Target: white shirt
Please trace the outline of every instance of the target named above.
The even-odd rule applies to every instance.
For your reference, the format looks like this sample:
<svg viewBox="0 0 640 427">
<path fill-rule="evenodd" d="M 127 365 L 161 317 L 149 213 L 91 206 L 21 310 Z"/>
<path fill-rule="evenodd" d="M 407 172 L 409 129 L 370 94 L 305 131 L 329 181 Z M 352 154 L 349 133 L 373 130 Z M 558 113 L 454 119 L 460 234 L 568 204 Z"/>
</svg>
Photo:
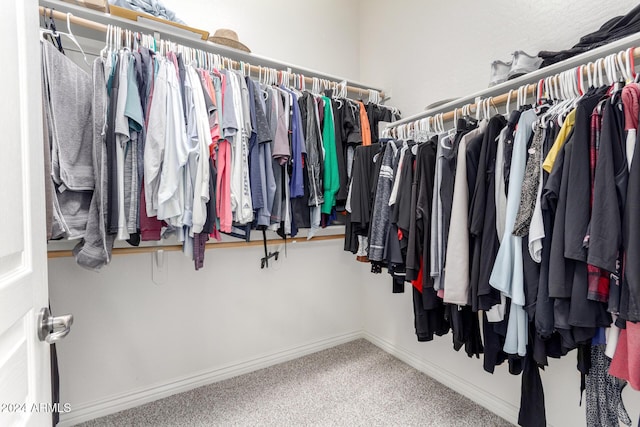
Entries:
<svg viewBox="0 0 640 427">
<path fill-rule="evenodd" d="M 171 225 L 175 227 L 183 227 L 182 218 L 184 210 L 184 169 L 188 156 L 186 129 L 179 81 L 175 67 L 171 61 L 166 61 L 168 90 L 167 95 L 167 113 L 165 118 L 166 136 L 163 164 L 158 192 L 158 219 L 167 221 Z"/>
<path fill-rule="evenodd" d="M 246 126 L 242 101 L 242 92 L 239 77 L 235 72 L 228 73 L 232 89 L 232 94 L 236 119 L 240 128 L 238 133 L 230 140 L 232 151 L 231 182 L 231 205 L 234 221 L 243 224 L 250 223 L 253 219 L 253 211 L 250 191 L 250 187 L 248 169 L 248 135 L 247 131 L 251 131 Z"/>
<path fill-rule="evenodd" d="M 193 100 L 195 107 L 196 128 L 198 143 L 197 166 L 194 185 L 193 204 L 193 215 L 192 220 L 191 235 L 202 232 L 205 223 L 207 218 L 207 212 L 206 205 L 209 200 L 209 146 L 212 141 L 210 136 L 208 114 L 205 101 L 204 96 L 197 72 L 193 67 L 188 67 L 186 75 L 191 84 L 193 92 Z"/>
<path fill-rule="evenodd" d="M 165 58 L 160 58 L 159 66 L 157 74 L 155 78 L 153 94 L 149 111 L 146 138 L 144 150 L 144 177 L 146 209 L 147 216 L 152 217 L 156 216 L 158 212 L 158 191 L 163 163 L 167 128 L 165 124 L 165 119 L 167 116 L 167 91 L 168 87 L 167 78 L 167 64 Z"/>
</svg>

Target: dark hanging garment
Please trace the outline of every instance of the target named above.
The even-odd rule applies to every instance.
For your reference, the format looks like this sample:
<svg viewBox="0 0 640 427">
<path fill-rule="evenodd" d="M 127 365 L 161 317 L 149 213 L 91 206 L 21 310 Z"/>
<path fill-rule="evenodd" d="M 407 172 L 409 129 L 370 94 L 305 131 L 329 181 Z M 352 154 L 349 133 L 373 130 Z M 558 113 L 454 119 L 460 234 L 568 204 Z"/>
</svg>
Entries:
<svg viewBox="0 0 640 427">
<path fill-rule="evenodd" d="M 436 151 L 434 141 L 429 141 L 418 146 L 411 190 L 410 226 L 407 251 L 407 266 L 411 265 L 412 270 L 415 274 L 415 279 L 412 279 L 415 327 L 418 341 L 430 341 L 434 335 L 441 336 L 449 332 L 449 323 L 445 315 L 445 306 L 433 288 L 433 283 L 427 268 L 430 257 L 429 247 L 430 237 L 431 203 L 433 195 L 433 187 L 435 171 L 435 157 Z"/>
<path fill-rule="evenodd" d="M 400 238 L 401 234 L 398 229 L 397 222 L 397 216 L 398 210 L 395 202 L 389 209 L 389 231 L 386 240 L 383 259 L 387 266 L 388 272 L 392 277 L 394 293 L 398 293 L 400 288 L 398 284 L 404 281 L 406 276 L 405 271 L 405 259 L 402 253 L 400 242 Z M 394 182 L 401 179 L 401 174 L 398 167 L 402 154 L 399 150 L 394 161 Z"/>
<path fill-rule="evenodd" d="M 469 229 L 474 242 L 470 274 L 471 304 L 474 311 L 483 310 L 488 310 L 494 305 L 500 302 L 500 296 L 499 291 L 489 285 L 489 279 L 498 250 L 499 244 L 496 228 L 495 181 L 495 171 L 497 144 L 496 139 L 507 123 L 506 119 L 499 114 L 490 119 L 481 146 L 475 182 L 475 188 L 470 192 L 469 217 Z"/>
<path fill-rule="evenodd" d="M 417 281 L 420 277 L 420 283 L 424 268 L 421 261 L 422 245 L 422 237 L 421 232 L 423 232 L 422 225 L 420 229 L 417 228 L 417 213 L 418 187 L 422 172 L 418 166 L 417 160 L 422 147 L 418 145 L 416 159 L 412 160 L 411 168 L 414 169 L 413 176 L 411 184 L 409 219 L 409 227 L 407 231 L 408 236 L 407 247 L 407 252 L 405 264 L 407 281 Z"/>
<path fill-rule="evenodd" d="M 116 157 L 116 146 L 117 142 L 115 133 L 116 111 L 119 88 L 119 64 L 117 60 L 113 65 L 111 78 L 109 87 L 109 99 L 105 143 L 107 150 L 107 200 L 106 204 L 107 208 L 106 231 L 107 234 L 117 234 L 118 230 L 118 221 L 119 217 L 118 206 L 117 172 Z M 116 54 L 115 58 L 120 58 Z"/>
<path fill-rule="evenodd" d="M 460 306 L 448 304 L 445 306 L 448 313 L 453 334 L 453 344 L 454 350 L 459 351 L 463 346 L 468 357 L 477 357 L 484 352 L 480 331 L 479 318 L 477 314 L 473 312 L 471 306 Z"/>
<path fill-rule="evenodd" d="M 621 281 L 622 286 L 618 286 L 620 276 L 619 270 L 622 265 L 622 218 L 625 208 L 629 175 L 624 146 L 624 115 L 620 97 L 618 93 L 614 93 L 610 99 L 604 104 L 600 141 L 594 179 L 592 217 L 590 227 L 588 262 L 594 266 L 613 273 L 610 289 L 609 302 L 609 310 L 614 311 L 617 307 L 623 320 L 627 314 L 625 307 L 629 300 L 623 296 L 627 293 L 626 280 Z"/>
<path fill-rule="evenodd" d="M 540 278 L 536 303 L 535 321 L 537 333 L 544 339 L 551 337 L 555 329 L 554 310 L 555 301 L 549 294 L 549 274 L 552 240 L 561 182 L 565 152 L 563 147 L 558 153 L 554 166 L 550 174 L 542 170 L 543 188 L 541 199 L 541 204 L 545 234 L 542 244 L 542 250 L 540 268 Z M 543 154 L 545 158 L 557 135 L 557 128 L 551 127 L 553 122 L 549 122 L 547 126 L 552 130 L 545 140 Z"/>
<path fill-rule="evenodd" d="M 383 106 L 371 103 L 367 103 L 366 108 L 367 116 L 369 121 L 371 134 L 371 139 L 372 143 L 378 142 L 379 138 L 378 131 L 378 126 L 381 121 L 391 122 L 391 111 Z"/>
<path fill-rule="evenodd" d="M 640 321 L 640 264 L 636 261 L 640 259 L 640 159 L 632 159 L 627 190 L 626 202 L 624 208 L 624 214 L 622 226 L 622 236 L 626 259 L 631 261 L 626 262 L 625 267 L 624 284 L 623 286 L 627 295 L 626 301 L 623 307 L 626 314 L 626 319 L 633 322 Z M 636 141 L 636 147 L 634 151 L 634 158 L 640 156 Z"/>
<path fill-rule="evenodd" d="M 423 290 L 424 308 L 426 309 L 438 307 L 442 304 L 442 300 L 438 297 L 433 289 L 433 279 L 428 272 L 431 255 L 430 247 L 431 239 L 431 223 L 432 217 L 431 212 L 433 193 L 435 172 L 436 150 L 434 139 L 422 144 L 418 152 L 419 157 L 417 166 L 422 170 L 416 188 L 416 202 L 415 207 L 417 238 L 419 242 L 417 247 L 421 256 L 419 263 L 422 272 L 423 270 L 421 287 Z M 424 289 L 429 289 L 429 292 L 425 292 Z"/>
<path fill-rule="evenodd" d="M 549 276 L 549 286 L 550 296 L 554 298 L 570 298 L 574 263 L 564 257 L 567 207 L 566 209 L 568 187 L 570 186 L 569 175 L 569 171 L 573 153 L 572 149 L 574 145 L 573 132 L 571 132 L 562 149 L 564 156 L 562 163 L 555 162 L 554 168 L 562 168 L 562 172 L 558 194 L 558 202 L 554 224 L 553 234 L 551 246 L 551 252 Z"/>
<path fill-rule="evenodd" d="M 533 356 L 533 351 L 530 344 L 527 349 L 527 354 L 523 360 L 523 369 L 521 381 L 521 392 L 520 409 L 518 419 L 518 425 L 525 427 L 542 427 L 546 426 L 546 414 L 544 400 L 544 393 L 538 365 L 536 363 Z"/>
<path fill-rule="evenodd" d="M 522 111 L 520 110 L 515 110 L 511 112 L 508 121 L 508 127 L 507 136 L 505 140 L 503 154 L 503 163 L 502 167 L 504 168 L 503 175 L 505 192 L 508 193 L 510 172 L 511 168 L 511 163 L 513 152 L 515 133 Z"/>
<path fill-rule="evenodd" d="M 564 167 L 568 169 L 566 176 L 566 201 L 564 205 L 565 213 L 557 212 L 555 226 L 559 224 L 558 215 L 564 215 L 564 230 L 559 236 L 554 229 L 554 243 L 560 242 L 564 249 L 566 281 L 564 291 L 569 292 L 570 301 L 568 323 L 572 327 L 575 342 L 589 341 L 595 333 L 595 328 L 608 326 L 611 322 L 610 316 L 606 313 L 606 308 L 602 303 L 588 299 L 588 288 L 587 251 L 585 243 L 590 219 L 591 180 L 590 175 L 590 159 L 591 113 L 606 93 L 607 87 L 590 90 L 579 102 L 576 108 L 575 124 L 571 140 L 567 142 L 567 150 L 570 150 L 570 161 L 565 160 Z M 567 297 L 561 292 L 554 295 L 552 282 L 552 297 Z M 568 302 L 562 301 L 563 310 Z M 559 207 L 563 204 L 561 199 Z"/>
<path fill-rule="evenodd" d="M 588 262 L 610 272 L 615 272 L 618 255 L 622 242 L 621 221 L 626 197 L 628 176 L 628 170 L 623 147 L 624 135 L 624 115 L 622 109 L 618 108 L 619 98 L 615 95 L 604 105 L 598 161 L 596 165 L 592 215 L 589 245 Z"/>
<path fill-rule="evenodd" d="M 399 293 L 404 292 L 404 282 L 406 278 L 406 260 L 410 222 L 410 217 L 412 208 L 411 203 L 411 189 L 412 185 L 406 185 L 413 182 L 413 166 L 414 158 L 411 149 L 407 149 L 403 154 L 398 154 L 403 156 L 402 167 L 400 170 L 396 170 L 396 180 L 400 180 L 400 184 L 395 202 L 391 209 L 390 223 L 390 230 L 386 247 L 386 257 L 388 269 L 393 278 L 393 289 L 394 293 Z"/>
<path fill-rule="evenodd" d="M 489 373 L 494 373 L 495 367 L 502 364 L 508 358 L 507 354 L 503 351 L 505 340 L 507 322 L 505 319 L 501 322 L 489 322 L 485 310 L 482 314 L 483 322 L 484 350 L 483 369 Z"/>
<path fill-rule="evenodd" d="M 348 194 L 348 181 L 346 164 L 347 150 L 346 152 L 347 144 L 343 121 L 344 117 L 341 110 L 348 107 L 343 100 L 335 100 L 332 103 L 332 109 L 334 117 L 335 139 L 337 159 L 340 187 L 336 197 L 337 209 L 342 210 Z"/>
<path fill-rule="evenodd" d="M 640 31 L 640 4 L 623 16 L 616 17 L 611 19 L 605 23 L 596 31 L 582 37 L 577 44 L 570 49 L 557 52 L 549 51 L 541 51 L 537 55 L 544 60 L 540 68 L 545 67 L 572 57 L 579 54 L 609 43 Z"/>
<path fill-rule="evenodd" d="M 567 209 L 570 214 L 566 219 L 564 240 L 565 240 L 564 256 L 569 259 L 586 262 L 587 258 L 587 249 L 584 241 L 587 234 L 590 217 L 590 201 L 591 197 L 590 174 L 590 150 L 591 128 L 591 115 L 594 109 L 606 93 L 607 87 L 592 89 L 578 102 L 576 109 L 571 160 L 569 167 L 568 178 L 571 189 L 567 194 Z"/>
<path fill-rule="evenodd" d="M 358 249 L 358 236 L 367 236 L 370 222 L 373 205 L 372 192 L 374 187 L 374 183 L 377 183 L 376 166 L 374 162 L 374 158 L 380 149 L 380 144 L 374 144 L 370 146 L 361 146 L 356 148 L 354 156 L 352 177 L 350 182 L 351 190 L 351 197 L 350 202 L 351 208 L 351 212 L 348 216 L 348 222 L 345 231 L 345 249 L 355 254 Z"/>
<path fill-rule="evenodd" d="M 342 110 L 343 112 L 343 118 L 342 118 L 346 139 L 348 145 L 362 145 L 362 137 L 360 123 L 359 105 L 353 101 L 346 99 L 342 99 L 345 104 Z"/>
<path fill-rule="evenodd" d="M 396 223 L 398 228 L 403 232 L 402 247 L 405 252 L 407 250 L 409 232 L 411 225 L 411 212 L 413 208 L 411 204 L 412 191 L 411 190 L 414 177 L 414 165 L 415 157 L 410 149 L 406 150 L 401 173 L 401 182 L 396 199 L 392 216 L 392 222 Z"/>
<path fill-rule="evenodd" d="M 425 311 L 423 298 L 425 294 L 432 294 L 433 298 L 437 298 L 433 289 L 424 289 L 424 293 L 422 293 L 414 287 L 412 287 L 413 297 L 413 305 L 415 318 L 414 323 L 418 342 L 432 341 L 435 335 L 442 336 L 449 332 L 449 324 L 444 315 L 445 308 L 444 304 L 438 304 L 435 308 Z"/>
</svg>

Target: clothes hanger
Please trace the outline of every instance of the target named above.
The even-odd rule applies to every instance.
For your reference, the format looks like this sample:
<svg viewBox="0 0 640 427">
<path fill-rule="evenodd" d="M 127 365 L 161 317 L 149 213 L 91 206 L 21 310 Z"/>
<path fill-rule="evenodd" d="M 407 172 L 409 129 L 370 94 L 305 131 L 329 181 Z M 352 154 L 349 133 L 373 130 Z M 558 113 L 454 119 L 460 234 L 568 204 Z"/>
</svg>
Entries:
<svg viewBox="0 0 640 427">
<path fill-rule="evenodd" d="M 544 79 L 540 79 L 536 86 L 536 103 L 539 107 L 543 104 L 544 84 Z"/>
<path fill-rule="evenodd" d="M 612 88 L 612 94 L 621 90 L 623 85 L 620 84 L 619 80 L 618 71 L 617 54 L 611 54 L 604 59 L 606 59 L 605 63 L 607 67 L 606 72 L 607 72 L 607 76 L 609 83 Z"/>
<path fill-rule="evenodd" d="M 480 109 L 481 111 L 480 105 L 482 101 L 482 98 L 481 100 L 479 96 L 477 99 L 476 97 L 476 102 L 472 105 L 475 111 L 475 117 L 476 121 L 479 121 L 480 119 Z M 472 106 L 468 107 L 471 108 L 471 107 Z"/>
<path fill-rule="evenodd" d="M 434 118 L 436 119 L 437 131 L 440 136 L 439 141 L 441 146 L 446 149 L 453 149 L 453 136 L 456 132 L 455 125 L 448 133 L 445 129 L 444 124 L 444 113 L 440 113 Z M 450 145 L 447 145 L 446 141 L 450 141 Z"/>
<path fill-rule="evenodd" d="M 636 78 L 635 65 L 634 48 L 630 47 L 632 48 L 627 49 L 625 53 L 625 55 L 626 65 L 628 73 L 631 77 L 631 81 L 634 82 Z"/>
<path fill-rule="evenodd" d="M 486 108 L 485 112 L 486 112 L 485 116 L 485 120 L 490 120 L 491 116 L 491 104 L 492 98 L 487 98 L 486 101 Z"/>
<path fill-rule="evenodd" d="M 55 30 L 47 29 L 40 28 L 40 39 L 43 43 L 45 40 L 44 35 L 47 34 L 51 35 L 53 37 L 58 37 L 61 35 L 65 36 L 71 40 L 76 46 L 79 50 L 83 57 L 85 63 L 90 66 L 84 51 L 75 37 L 72 32 L 70 22 L 71 13 L 67 13 L 67 28 L 68 32 L 64 32 Z"/>
<path fill-rule="evenodd" d="M 107 49 L 109 44 L 110 36 L 112 30 L 112 26 L 113 25 L 109 24 L 107 26 L 105 42 L 105 46 L 101 49 L 100 54 L 99 53 L 100 58 L 104 60 Z"/>
<path fill-rule="evenodd" d="M 627 70 L 627 68 L 624 62 L 624 55 L 625 55 L 624 51 L 621 51 L 617 53 L 615 57 L 617 69 L 618 69 L 622 79 L 624 79 L 625 83 L 629 82 L 629 74 Z"/>
<path fill-rule="evenodd" d="M 594 63 L 590 62 L 586 65 L 587 81 L 589 88 L 595 87 L 593 86 L 592 71 L 593 64 Z"/>
<path fill-rule="evenodd" d="M 44 35 L 47 34 L 51 36 L 51 42 L 60 52 L 64 54 L 64 48 L 63 48 L 60 35 L 57 35 L 57 30 L 55 21 L 53 17 L 53 9 L 45 8 L 45 12 L 43 18 L 43 28 L 41 26 L 40 39 L 42 41 L 44 41 Z M 50 31 L 42 31 L 44 29 Z M 47 12 L 50 14 L 47 16 Z"/>
</svg>

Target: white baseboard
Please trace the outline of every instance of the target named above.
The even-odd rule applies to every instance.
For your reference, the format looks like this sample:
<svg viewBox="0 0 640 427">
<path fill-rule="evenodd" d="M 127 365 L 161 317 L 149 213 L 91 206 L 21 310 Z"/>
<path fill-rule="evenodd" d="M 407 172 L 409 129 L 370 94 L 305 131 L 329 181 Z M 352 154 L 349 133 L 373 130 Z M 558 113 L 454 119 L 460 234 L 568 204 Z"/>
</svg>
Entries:
<svg viewBox="0 0 640 427">
<path fill-rule="evenodd" d="M 62 415 L 58 427 L 67 427 L 138 406 L 182 392 L 278 364 L 358 339 L 363 337 L 362 330 L 324 339 L 236 363 L 226 366 L 175 379 L 164 383 L 142 388 L 73 407 L 71 412 Z"/>
<path fill-rule="evenodd" d="M 423 372 L 437 381 L 472 400 L 492 412 L 512 423 L 517 424 L 519 408 L 508 402 L 492 394 L 452 372 L 434 364 L 414 353 L 392 343 L 383 338 L 379 337 L 368 332 L 363 332 L 364 338 L 388 353 L 396 357 L 411 366 Z"/>
</svg>

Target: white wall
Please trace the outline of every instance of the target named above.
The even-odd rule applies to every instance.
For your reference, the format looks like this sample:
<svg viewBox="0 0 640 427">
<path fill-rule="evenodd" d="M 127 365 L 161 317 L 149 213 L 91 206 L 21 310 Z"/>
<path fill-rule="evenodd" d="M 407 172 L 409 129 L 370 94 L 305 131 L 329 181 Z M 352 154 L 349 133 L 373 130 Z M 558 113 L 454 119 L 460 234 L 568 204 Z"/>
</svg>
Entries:
<svg viewBox="0 0 640 427">
<path fill-rule="evenodd" d="M 480 363 L 452 350 L 450 335 L 430 343 L 416 343 L 410 294 L 392 295 L 388 276 L 375 276 L 342 251 L 341 241 L 304 243 L 289 249 L 289 258 L 280 262 L 279 269 L 259 270 L 260 248 L 208 251 L 205 270 L 195 273 L 191 262 L 175 252 L 169 255 L 170 282 L 160 288 L 150 281 L 150 255 L 119 256 L 99 275 L 79 269 L 71 258 L 48 262 L 52 307 L 55 313 L 73 312 L 77 319 L 72 334 L 58 346 L 62 386 L 62 402 L 69 402 L 86 417 L 102 415 L 184 387 L 251 368 L 253 361 L 267 362 L 324 344 L 346 339 L 364 328 L 370 339 L 459 390 L 465 392 L 513 421 L 519 402 L 519 380 L 499 369 L 494 377 L 484 373 Z M 625 12 L 634 5 L 630 0 L 611 2 L 571 0 L 566 2 L 513 0 L 474 2 L 455 0 L 444 2 L 362 0 L 358 1 L 245 1 L 204 2 L 188 0 L 168 3 L 187 23 L 213 31 L 218 27 L 233 28 L 255 53 L 367 82 L 392 91 L 392 103 L 408 115 L 439 99 L 468 93 L 486 87 L 490 62 L 520 48 L 533 53 L 541 48 L 558 49 L 571 46 L 584 33 L 595 29 L 608 17 Z M 544 374 L 549 420 L 555 426 L 584 425 L 584 414 L 577 406 L 579 384 L 572 357 L 553 364 Z M 628 400 L 637 419 L 640 405 Z M 455 23 L 462 23 L 464 30 L 456 30 Z"/>
<path fill-rule="evenodd" d="M 404 294 L 391 294 L 389 277 L 386 273 L 382 275 L 372 275 L 367 268 L 362 268 L 364 304 L 364 322 L 365 336 L 379 346 L 455 390 L 463 394 L 513 423 L 517 423 L 517 419 L 520 403 L 521 377 L 509 375 L 506 363 L 497 367 L 493 376 L 483 370 L 482 359 L 468 358 L 463 348 L 458 353 L 453 350 L 451 333 L 430 342 L 418 342 L 415 335 L 411 285 L 407 284 Z M 576 369 L 576 351 L 561 359 L 549 359 L 549 365 L 541 374 L 544 389 L 547 420 L 548 425 L 558 427 L 585 426 L 584 406 L 579 406 L 580 376 Z M 636 423 L 640 412 L 640 393 L 627 387 L 623 394 L 623 400 L 632 419 Z"/>
<path fill-rule="evenodd" d="M 338 240 L 289 245 L 287 259 L 281 259 L 276 269 L 260 270 L 261 247 L 208 251 L 205 270 L 194 272 L 193 263 L 177 253 L 169 254 L 170 270 L 169 284 L 159 287 L 151 282 L 150 255 L 117 256 L 99 275 L 79 268 L 71 258 L 49 261 L 49 283 L 53 313 L 73 313 L 76 319 L 71 335 L 58 346 L 61 380 L 61 400 L 72 404 L 75 411 L 62 419 L 74 422 L 113 412 L 199 383 L 216 380 L 324 346 L 351 339 L 362 330 L 360 275 Z M 217 28 L 233 28 L 253 53 L 356 80 L 359 76 L 358 1 L 333 0 L 296 2 L 292 0 L 261 1 L 252 0 L 206 2 L 194 0 L 170 1 L 165 2 L 187 23 L 213 32 Z"/>
<path fill-rule="evenodd" d="M 360 54 L 361 80 L 375 83 L 392 92 L 391 104 L 400 108 L 404 115 L 416 114 L 427 105 L 441 99 L 464 96 L 487 87 L 491 62 L 495 59 L 508 60 L 511 52 L 521 49 L 533 54 L 541 50 L 558 50 L 573 46 L 581 36 L 596 29 L 613 16 L 624 14 L 638 3 L 632 0 L 603 2 L 599 0 L 542 1 L 508 0 L 474 1 L 456 0 L 433 2 L 414 0 L 387 1 L 383 0 L 361 0 Z M 516 423 L 520 396 L 520 378 L 509 375 L 505 367 L 498 367 L 493 377 L 483 371 L 481 360 L 469 359 L 463 351 L 456 353 L 452 348 L 450 335 L 425 343 L 417 343 L 414 331 L 411 292 L 409 284 L 405 294 L 392 295 L 388 275 L 373 275 L 363 267 L 364 325 L 366 336 L 382 347 L 510 420 Z M 542 374 L 546 400 L 547 420 L 553 426 L 580 426 L 585 424 L 584 409 L 578 406 L 580 380 L 575 368 L 575 354 L 559 360 L 550 360 L 550 366 Z M 635 423 L 640 412 L 640 394 L 628 387 L 623 395 Z M 379 30 L 373 30 L 367 23 L 379 23 Z"/>
<path fill-rule="evenodd" d="M 213 35 L 216 29 L 223 28 L 232 29 L 238 33 L 240 41 L 249 47 L 253 53 L 346 78 L 357 80 L 360 72 L 359 63 L 359 2 L 355 0 L 319 0 L 303 1 L 281 0 L 251 0 L 217 1 L 187 0 L 173 1 L 166 0 L 165 4 L 174 10 L 179 18 L 194 27 L 205 29 Z"/>
<path fill-rule="evenodd" d="M 168 282 L 158 287 L 151 279 L 151 254 L 114 256 L 112 263 L 98 274 L 82 269 L 70 258 L 49 261 L 49 281 L 51 304 L 54 313 L 73 313 L 75 320 L 71 334 L 58 345 L 61 380 L 61 401 L 69 403 L 85 419 L 96 410 L 95 416 L 113 412 L 146 400 L 162 397 L 162 392 L 171 393 L 249 370 L 295 356 L 298 351 L 310 351 L 351 339 L 362 330 L 361 290 L 360 277 L 350 257 L 342 251 L 342 240 L 289 244 L 286 259 L 283 254 L 269 269 L 260 270 L 261 247 L 207 250 L 204 270 L 195 273 L 192 261 L 177 252 L 168 253 Z"/>
<path fill-rule="evenodd" d="M 391 104 L 401 109 L 405 116 L 422 111 L 424 107 L 436 101 L 464 96 L 486 88 L 489 82 L 490 64 L 494 59 L 509 60 L 512 52 L 519 50 L 534 54 L 541 50 L 559 50 L 572 47 L 581 36 L 596 30 L 610 18 L 626 13 L 638 3 L 634 0 L 603 1 L 599 0 L 567 0 L 563 1 L 545 0 L 498 0 L 478 1 L 460 0 L 438 1 L 400 0 L 391 2 L 384 0 L 361 0 L 360 49 L 361 81 L 372 82 L 392 91 Z M 375 29 L 367 23 L 377 23 Z"/>
</svg>

